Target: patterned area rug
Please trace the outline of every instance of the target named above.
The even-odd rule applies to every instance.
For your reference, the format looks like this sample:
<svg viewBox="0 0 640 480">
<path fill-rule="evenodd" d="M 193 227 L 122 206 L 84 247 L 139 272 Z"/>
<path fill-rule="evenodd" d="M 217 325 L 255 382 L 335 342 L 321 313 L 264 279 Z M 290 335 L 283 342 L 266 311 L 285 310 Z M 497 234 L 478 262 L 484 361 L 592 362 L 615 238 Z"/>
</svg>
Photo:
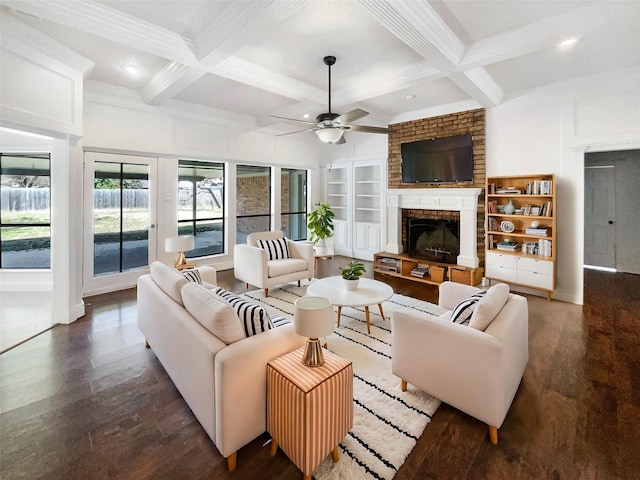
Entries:
<svg viewBox="0 0 640 480">
<path fill-rule="evenodd" d="M 364 308 L 342 308 L 341 324 L 327 340 L 329 350 L 353 362 L 354 378 L 354 426 L 339 446 L 340 461 L 334 464 L 330 454 L 312 474 L 316 480 L 342 480 L 367 479 L 389 480 L 393 478 L 413 448 L 440 404 L 439 400 L 410 387 L 404 394 L 400 388 L 400 379 L 391 373 L 391 338 L 390 317 L 393 311 L 402 307 L 408 307 L 436 316 L 445 311 L 441 307 L 419 300 L 396 294 L 382 305 L 386 318 L 382 319 L 376 306 L 370 307 L 371 335 L 367 335 Z M 299 287 L 287 285 L 269 290 L 269 296 L 265 300 L 263 291 L 248 292 L 242 296 L 253 301 L 265 304 L 271 314 L 284 316 L 292 319 L 295 300 L 306 294 L 306 286 Z"/>
</svg>

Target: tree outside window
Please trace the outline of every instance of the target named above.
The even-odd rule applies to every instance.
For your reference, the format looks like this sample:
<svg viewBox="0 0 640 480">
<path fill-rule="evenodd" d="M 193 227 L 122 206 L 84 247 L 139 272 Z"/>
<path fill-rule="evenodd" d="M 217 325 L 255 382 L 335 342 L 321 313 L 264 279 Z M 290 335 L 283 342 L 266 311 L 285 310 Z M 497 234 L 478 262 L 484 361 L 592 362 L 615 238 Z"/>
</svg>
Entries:
<svg viewBox="0 0 640 480">
<path fill-rule="evenodd" d="M 225 186 L 224 169 L 224 164 L 219 162 L 211 162 L 180 160 L 178 165 L 179 171 L 178 196 L 178 235 L 194 235 L 195 243 L 195 248 L 187 254 L 191 258 L 224 253 L 224 190 Z"/>
</svg>

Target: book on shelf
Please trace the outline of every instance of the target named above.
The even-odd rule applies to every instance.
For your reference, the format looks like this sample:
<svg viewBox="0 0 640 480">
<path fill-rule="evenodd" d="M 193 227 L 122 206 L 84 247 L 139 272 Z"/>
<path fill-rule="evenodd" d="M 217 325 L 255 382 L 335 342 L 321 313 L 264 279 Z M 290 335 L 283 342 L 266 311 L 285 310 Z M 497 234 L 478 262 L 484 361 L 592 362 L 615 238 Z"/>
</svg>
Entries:
<svg viewBox="0 0 640 480">
<path fill-rule="evenodd" d="M 525 193 L 531 195 L 552 195 L 552 180 L 535 180 L 526 184 Z"/>
<path fill-rule="evenodd" d="M 547 236 L 547 228 L 530 228 L 532 227 L 525 229 L 525 233 L 529 235 L 546 236 Z"/>
<path fill-rule="evenodd" d="M 499 242 L 496 246 L 497 249 L 507 251 L 515 251 L 519 248 L 519 244 L 517 242 L 513 242 L 503 240 L 503 241 Z"/>
<path fill-rule="evenodd" d="M 498 189 L 496 193 L 501 194 L 520 194 L 522 193 L 520 189 L 510 188 L 501 188 L 503 189 Z"/>
<path fill-rule="evenodd" d="M 495 200 L 488 202 L 487 207 L 487 212 L 490 213 L 498 213 L 497 210 L 497 201 Z"/>
<path fill-rule="evenodd" d="M 497 219 L 493 217 L 489 217 L 488 220 L 488 224 L 487 226 L 489 231 L 500 231 L 499 224 L 498 220 Z"/>
<path fill-rule="evenodd" d="M 551 240 L 544 239 L 540 239 L 539 241 L 538 239 L 538 254 L 540 255 L 549 257 L 552 256 L 552 244 Z"/>
<path fill-rule="evenodd" d="M 540 216 L 552 217 L 552 202 L 550 201 L 546 201 L 542 206 L 542 208 L 540 212 Z"/>
<path fill-rule="evenodd" d="M 427 266 L 419 266 L 410 271 L 410 275 L 417 277 L 422 278 L 429 276 L 429 267 Z"/>
</svg>

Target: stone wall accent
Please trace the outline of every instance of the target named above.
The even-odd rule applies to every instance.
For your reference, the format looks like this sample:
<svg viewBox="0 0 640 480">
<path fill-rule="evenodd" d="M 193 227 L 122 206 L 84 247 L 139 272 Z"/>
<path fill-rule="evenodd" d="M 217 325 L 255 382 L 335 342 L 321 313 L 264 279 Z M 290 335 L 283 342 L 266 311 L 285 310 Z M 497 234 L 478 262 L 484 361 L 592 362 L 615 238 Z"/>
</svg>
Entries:
<svg viewBox="0 0 640 480">
<path fill-rule="evenodd" d="M 482 188 L 483 191 L 478 200 L 477 225 L 477 250 L 481 266 L 484 264 L 484 211 L 485 207 L 484 190 L 486 174 L 485 128 L 486 124 L 485 109 L 472 110 L 389 125 L 395 132 L 388 135 L 388 189 L 417 188 Z M 474 170 L 474 182 L 459 184 L 443 184 L 439 185 L 407 183 L 402 183 L 401 166 L 401 143 L 423 140 L 433 138 L 442 138 L 467 133 L 472 134 Z M 403 213 L 403 243 L 405 239 L 404 211 Z M 446 212 L 450 214 L 455 212 Z M 423 218 L 418 216 L 414 218 Z"/>
</svg>

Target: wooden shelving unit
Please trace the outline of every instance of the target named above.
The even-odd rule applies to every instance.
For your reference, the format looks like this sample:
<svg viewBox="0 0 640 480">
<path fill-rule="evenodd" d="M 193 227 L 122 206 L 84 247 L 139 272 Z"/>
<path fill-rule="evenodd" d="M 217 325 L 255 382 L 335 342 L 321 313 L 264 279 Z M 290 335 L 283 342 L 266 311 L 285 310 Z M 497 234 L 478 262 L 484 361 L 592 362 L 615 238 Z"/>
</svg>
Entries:
<svg viewBox="0 0 640 480">
<path fill-rule="evenodd" d="M 557 252 L 556 233 L 556 179 L 554 174 L 534 174 L 530 175 L 487 177 L 485 192 L 486 197 L 485 210 L 486 242 L 485 275 L 488 279 L 501 281 L 542 290 L 546 292 L 549 301 L 555 288 L 555 264 Z M 515 250 L 505 250 L 504 241 L 516 244 Z M 505 213 L 505 206 L 510 203 L 516 208 L 514 212 Z M 547 231 L 534 232 L 532 222 L 537 222 L 537 228 Z M 513 223 L 513 231 L 509 226 Z"/>
<path fill-rule="evenodd" d="M 374 255 L 374 272 L 425 284 L 436 285 L 448 280 L 471 285 L 476 285 L 481 282 L 482 269 L 478 268 L 471 268 L 458 265 L 454 265 L 426 260 L 416 258 L 412 258 L 405 254 L 397 254 L 386 252 L 379 252 Z M 424 266 L 429 268 L 429 276 L 422 277 L 418 277 L 411 275 L 411 271 L 420 266 Z"/>
</svg>

